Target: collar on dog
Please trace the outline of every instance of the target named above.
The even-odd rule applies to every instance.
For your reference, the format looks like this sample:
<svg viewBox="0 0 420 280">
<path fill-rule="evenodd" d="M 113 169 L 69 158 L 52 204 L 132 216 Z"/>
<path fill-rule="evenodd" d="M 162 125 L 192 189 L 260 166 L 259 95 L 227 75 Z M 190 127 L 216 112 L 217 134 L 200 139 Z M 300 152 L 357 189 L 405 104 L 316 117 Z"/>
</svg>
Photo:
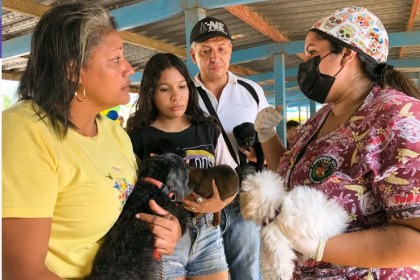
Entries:
<svg viewBox="0 0 420 280">
<path fill-rule="evenodd" d="M 171 192 L 170 191 L 169 187 L 163 183 L 155 179 L 148 177 L 146 177 L 142 180 L 149 182 L 153 184 L 165 194 L 169 196 L 171 199 L 174 194 Z"/>
<path fill-rule="evenodd" d="M 280 214 L 281 208 L 277 209 L 276 209 L 274 217 L 268 220 L 269 221 L 264 221 L 262 225 L 264 227 L 268 225 L 269 223 L 273 222 L 276 217 Z"/>
</svg>

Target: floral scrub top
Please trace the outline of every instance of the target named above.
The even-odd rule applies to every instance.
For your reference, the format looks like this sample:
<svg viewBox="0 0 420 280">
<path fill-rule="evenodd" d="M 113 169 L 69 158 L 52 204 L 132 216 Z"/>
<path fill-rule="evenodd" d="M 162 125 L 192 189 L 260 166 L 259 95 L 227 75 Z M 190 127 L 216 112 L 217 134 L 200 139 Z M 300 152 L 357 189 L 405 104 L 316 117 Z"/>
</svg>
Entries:
<svg viewBox="0 0 420 280">
<path fill-rule="evenodd" d="M 334 199 L 347 210 L 350 216 L 348 232 L 376 227 L 386 224 L 388 219 L 409 219 L 420 218 L 420 101 L 391 88 L 382 89 L 375 87 L 360 108 L 341 128 L 317 140 L 310 141 L 321 127 L 331 109 L 330 104 L 324 107 L 304 125 L 295 142 L 279 161 L 279 174 L 285 178 L 289 188 L 300 185 L 308 185 L 324 192 L 330 199 Z M 294 279 L 326 278 L 331 279 L 375 279 L 420 280 L 420 266 L 414 267 L 383 269 L 368 269 L 352 267 L 339 267 L 321 262 L 298 260 Z"/>
</svg>

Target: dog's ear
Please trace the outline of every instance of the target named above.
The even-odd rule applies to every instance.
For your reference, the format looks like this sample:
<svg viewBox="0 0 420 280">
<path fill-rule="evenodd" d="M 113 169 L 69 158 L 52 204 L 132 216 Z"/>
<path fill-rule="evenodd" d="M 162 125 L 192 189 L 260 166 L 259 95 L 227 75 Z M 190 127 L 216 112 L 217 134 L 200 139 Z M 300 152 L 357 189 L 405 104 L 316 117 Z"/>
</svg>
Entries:
<svg viewBox="0 0 420 280">
<path fill-rule="evenodd" d="M 156 156 L 150 157 L 141 162 L 138 169 L 138 174 L 139 178 L 144 177 L 155 177 L 155 173 L 159 173 L 160 170 L 159 165 L 157 162 L 159 162 L 159 155 L 154 155 Z M 157 179 L 159 178 L 154 178 Z"/>
<path fill-rule="evenodd" d="M 233 133 L 235 138 L 238 138 L 239 137 L 240 129 L 240 125 L 239 125 L 235 127 L 234 126 Z"/>
<path fill-rule="evenodd" d="M 170 188 L 172 192 L 176 193 L 178 199 L 182 200 L 187 196 L 188 188 L 189 175 L 190 171 L 190 167 L 185 163 L 181 157 L 177 156 L 179 160 L 179 162 L 172 159 L 170 164 L 173 164 L 174 168 L 170 168 L 167 174 L 166 179 L 166 185 Z M 171 155 L 174 156 L 176 155 Z"/>
</svg>

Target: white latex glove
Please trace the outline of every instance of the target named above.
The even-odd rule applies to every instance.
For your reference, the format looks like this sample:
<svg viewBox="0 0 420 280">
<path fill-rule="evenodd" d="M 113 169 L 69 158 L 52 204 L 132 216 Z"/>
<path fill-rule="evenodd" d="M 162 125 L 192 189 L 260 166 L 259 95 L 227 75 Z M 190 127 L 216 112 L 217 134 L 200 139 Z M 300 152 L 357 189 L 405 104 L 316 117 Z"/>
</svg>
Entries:
<svg viewBox="0 0 420 280">
<path fill-rule="evenodd" d="M 303 258 L 308 259 L 312 259 L 316 261 L 321 261 L 323 256 L 324 248 L 325 248 L 326 240 L 316 240 L 309 238 L 300 236 L 291 230 L 282 225 L 281 224 L 280 229 L 285 237 L 289 239 L 292 244 L 292 249 L 302 254 Z"/>
<path fill-rule="evenodd" d="M 261 143 L 267 142 L 273 137 L 274 137 L 276 133 L 274 128 L 284 119 L 281 113 L 283 106 L 280 105 L 276 108 L 268 107 L 260 111 L 257 115 L 256 119 L 254 123 L 254 127 L 258 134 L 258 137 Z"/>
</svg>

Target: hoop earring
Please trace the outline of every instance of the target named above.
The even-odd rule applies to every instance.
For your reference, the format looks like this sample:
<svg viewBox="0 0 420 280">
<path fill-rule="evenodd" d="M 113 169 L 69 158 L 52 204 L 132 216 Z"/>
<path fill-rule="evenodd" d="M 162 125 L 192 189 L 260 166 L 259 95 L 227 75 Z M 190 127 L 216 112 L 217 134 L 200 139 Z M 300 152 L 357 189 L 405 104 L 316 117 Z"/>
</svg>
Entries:
<svg viewBox="0 0 420 280">
<path fill-rule="evenodd" d="M 82 84 L 78 84 L 82 87 L 83 91 L 83 98 L 82 100 L 78 99 L 78 94 L 77 89 L 74 94 L 75 94 L 75 98 L 76 98 L 78 102 L 83 102 L 85 100 L 86 94 L 85 90 Z"/>
</svg>

